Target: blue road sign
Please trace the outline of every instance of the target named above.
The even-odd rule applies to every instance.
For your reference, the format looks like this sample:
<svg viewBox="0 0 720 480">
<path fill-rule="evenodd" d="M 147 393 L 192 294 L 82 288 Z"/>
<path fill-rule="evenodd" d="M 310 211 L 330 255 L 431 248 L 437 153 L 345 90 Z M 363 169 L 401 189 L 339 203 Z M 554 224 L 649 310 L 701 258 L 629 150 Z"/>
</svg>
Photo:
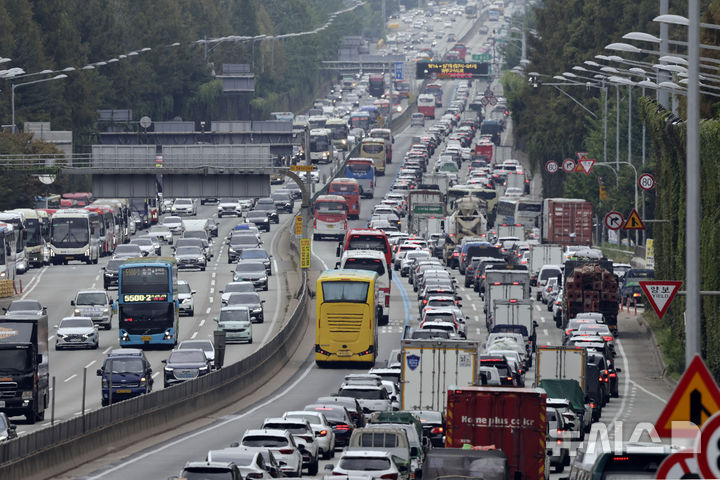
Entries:
<svg viewBox="0 0 720 480">
<path fill-rule="evenodd" d="M 403 75 L 403 63 L 401 62 L 395 62 L 394 65 L 395 80 L 401 80 L 404 78 Z"/>
</svg>

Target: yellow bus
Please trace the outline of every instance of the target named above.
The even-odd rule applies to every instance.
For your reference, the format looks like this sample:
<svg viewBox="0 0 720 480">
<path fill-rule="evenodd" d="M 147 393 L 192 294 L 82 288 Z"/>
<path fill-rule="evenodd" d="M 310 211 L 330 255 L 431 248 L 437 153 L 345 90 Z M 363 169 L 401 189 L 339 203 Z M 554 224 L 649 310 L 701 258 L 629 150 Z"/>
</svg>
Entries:
<svg viewBox="0 0 720 480">
<path fill-rule="evenodd" d="M 322 273 L 317 280 L 316 307 L 316 330 L 315 361 L 318 366 L 332 365 L 334 363 L 357 362 L 373 367 L 378 351 L 378 324 L 383 311 L 380 301 L 378 276 L 376 272 L 363 270 L 329 270 Z"/>
<path fill-rule="evenodd" d="M 373 159 L 376 176 L 384 176 L 387 157 L 385 139 L 379 138 L 368 137 L 362 140 L 360 148 L 359 157 Z"/>
</svg>

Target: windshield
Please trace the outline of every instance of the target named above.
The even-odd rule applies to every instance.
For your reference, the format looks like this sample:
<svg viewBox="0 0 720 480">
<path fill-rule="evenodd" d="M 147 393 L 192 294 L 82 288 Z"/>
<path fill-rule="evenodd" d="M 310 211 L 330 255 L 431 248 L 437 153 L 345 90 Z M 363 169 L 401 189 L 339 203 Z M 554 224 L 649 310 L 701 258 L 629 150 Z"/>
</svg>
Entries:
<svg viewBox="0 0 720 480">
<path fill-rule="evenodd" d="M 186 231 L 184 234 L 184 238 L 200 239 L 203 240 L 207 239 L 207 234 L 203 231 Z"/>
<path fill-rule="evenodd" d="M 270 196 L 273 200 L 282 201 L 290 201 L 291 199 L 290 195 L 286 193 L 274 193 Z"/>
<path fill-rule="evenodd" d="M 293 423 L 265 423 L 262 428 L 269 429 L 275 429 L 286 430 L 292 434 L 296 435 L 300 435 L 308 433 L 307 426 Z"/>
<path fill-rule="evenodd" d="M 344 470 L 359 471 L 382 471 L 390 469 L 391 465 L 389 458 L 370 458 L 362 456 L 363 457 L 349 457 L 345 456 L 340 461 L 338 466 Z"/>
<path fill-rule="evenodd" d="M 109 260 L 107 265 L 104 270 L 108 271 L 117 272 L 119 268 L 119 266 L 123 264 L 126 261 L 123 259 L 112 259 L 110 260 Z"/>
<path fill-rule="evenodd" d="M 195 255 L 199 256 L 203 254 L 201 247 L 187 246 L 185 247 L 181 247 L 177 248 L 176 253 L 177 256 L 188 255 Z"/>
<path fill-rule="evenodd" d="M 122 286 L 121 291 L 124 293 L 144 293 L 148 292 L 155 293 L 164 293 L 169 291 L 169 268 L 161 267 L 143 266 L 145 267 L 127 267 L 122 270 L 121 283 Z"/>
<path fill-rule="evenodd" d="M 262 263 L 252 262 L 241 262 L 236 266 L 235 271 L 237 273 L 262 272 L 265 272 L 265 267 Z"/>
<path fill-rule="evenodd" d="M 237 304 L 259 304 L 260 302 L 258 294 L 253 292 L 242 292 L 240 293 L 234 293 L 230 296 L 228 300 L 228 304 L 232 305 Z"/>
<path fill-rule="evenodd" d="M 185 341 L 180 343 L 179 349 L 200 349 L 206 352 L 213 352 L 213 347 L 212 343 L 208 340 L 207 341 L 203 340 L 198 340 L 192 341 Z"/>
<path fill-rule="evenodd" d="M 226 285 L 225 290 L 224 288 L 224 293 L 243 292 L 254 292 L 254 285 L 250 282 L 234 282 Z"/>
<path fill-rule="evenodd" d="M 76 305 L 104 305 L 108 304 L 106 294 L 98 292 L 96 293 L 79 293 L 76 300 Z"/>
<path fill-rule="evenodd" d="M 247 436 L 242 439 L 242 445 L 250 447 L 281 447 L 288 446 L 288 441 L 285 437 L 273 436 L 268 436 L 264 435 L 262 436 Z"/>
<path fill-rule="evenodd" d="M 346 389 L 340 389 L 337 395 L 351 397 L 358 399 L 375 400 L 382 400 L 387 398 L 387 391 L 383 388 L 372 389 L 352 388 Z"/>
<path fill-rule="evenodd" d="M 163 220 L 163 224 L 166 225 L 174 225 L 181 224 L 182 220 L 178 217 L 165 217 Z"/>
<path fill-rule="evenodd" d="M 219 320 L 221 322 L 235 322 L 250 321 L 249 310 L 245 309 L 232 309 L 228 310 L 221 310 Z"/>
<path fill-rule="evenodd" d="M 203 352 L 199 350 L 177 350 L 172 352 L 168 360 L 167 364 L 174 363 L 203 363 L 207 360 Z"/>
<path fill-rule="evenodd" d="M 517 208 L 519 212 L 527 212 L 540 213 L 542 210 L 542 204 L 540 203 L 530 203 L 520 202 Z"/>
<path fill-rule="evenodd" d="M 89 242 L 89 227 L 87 218 L 53 218 L 51 225 L 51 240 L 53 245 L 63 248 L 80 248 L 86 246 Z"/>
<path fill-rule="evenodd" d="M 192 292 L 190 285 L 186 283 L 178 283 L 178 293 L 180 293 L 191 294 Z"/>
<path fill-rule="evenodd" d="M 362 249 L 377 250 L 385 252 L 387 247 L 386 241 L 383 237 L 379 236 L 352 236 L 349 240 L 347 250 Z"/>
<path fill-rule="evenodd" d="M 373 155 L 374 154 L 379 154 L 383 152 L 385 148 L 384 143 L 363 143 L 361 150 L 365 153 Z"/>
<path fill-rule="evenodd" d="M 327 125 L 326 123 L 326 128 L 329 128 L 331 130 L 332 138 L 337 140 L 346 138 L 348 134 L 348 129 L 347 125 L 333 125 L 335 124 Z"/>
<path fill-rule="evenodd" d="M 285 417 L 288 418 L 305 420 L 312 424 L 315 423 L 317 424 L 322 423 L 320 419 L 316 415 L 308 414 L 297 413 L 293 413 L 291 414 L 286 414 Z"/>
<path fill-rule="evenodd" d="M 28 371 L 32 366 L 31 358 L 32 352 L 30 348 L 23 348 L 19 349 L 14 347 L 11 349 L 0 349 L 0 364 L 2 367 L 4 373 L 20 373 Z"/>
<path fill-rule="evenodd" d="M 139 250 L 139 246 L 135 245 L 118 245 L 115 250 L 114 252 L 116 255 L 125 254 L 138 255 Z"/>
<path fill-rule="evenodd" d="M 267 217 L 267 213 L 264 211 L 252 211 L 247 213 L 246 218 L 249 220 L 254 219 L 258 219 L 263 220 Z"/>
<path fill-rule="evenodd" d="M 418 330 L 413 332 L 412 337 L 414 339 L 421 339 L 442 338 L 449 338 L 449 333 L 445 331 Z"/>
<path fill-rule="evenodd" d="M 323 299 L 324 303 L 333 302 L 362 303 L 367 303 L 369 286 L 369 282 L 335 281 L 326 281 L 322 283 Z"/>
<path fill-rule="evenodd" d="M 153 245 L 152 241 L 148 238 L 137 238 L 132 240 L 131 239 L 131 244 L 137 245 L 152 246 L 154 246 Z"/>
<path fill-rule="evenodd" d="M 32 300 L 23 301 L 21 300 L 17 300 L 12 302 L 8 308 L 8 312 L 27 311 L 38 311 L 42 309 L 42 305 L 38 301 Z"/>
<path fill-rule="evenodd" d="M 121 358 L 108 358 L 105 363 L 103 370 L 107 372 L 111 370 L 113 374 L 126 373 L 144 373 L 144 364 L 142 358 L 127 357 Z"/>
<path fill-rule="evenodd" d="M 268 256 L 265 250 L 259 250 L 247 249 L 242 251 L 241 258 L 244 259 L 267 259 Z"/>
<path fill-rule="evenodd" d="M 26 219 L 27 241 L 27 246 L 31 247 L 41 245 L 42 239 L 41 225 L 38 219 L 29 218 L 31 219 Z"/>
<path fill-rule="evenodd" d="M 66 319 L 62 321 L 59 326 L 59 329 L 70 328 L 85 328 L 94 326 L 92 320 L 83 318 L 76 318 L 72 319 Z"/>
<path fill-rule="evenodd" d="M 189 470 L 185 469 L 182 473 L 182 478 L 185 480 L 232 480 L 234 476 L 232 471 L 228 469 L 206 468 L 193 468 Z"/>
<path fill-rule="evenodd" d="M 343 268 L 350 269 L 367 270 L 376 272 L 380 276 L 386 274 L 383 260 L 368 258 L 348 258 L 345 263 Z"/>
</svg>

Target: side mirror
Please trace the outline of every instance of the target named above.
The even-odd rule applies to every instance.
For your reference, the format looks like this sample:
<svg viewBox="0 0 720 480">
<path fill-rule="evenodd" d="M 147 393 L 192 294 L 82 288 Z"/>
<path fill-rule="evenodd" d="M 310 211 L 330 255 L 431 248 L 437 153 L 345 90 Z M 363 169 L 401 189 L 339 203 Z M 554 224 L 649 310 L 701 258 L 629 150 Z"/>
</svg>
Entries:
<svg viewBox="0 0 720 480">
<path fill-rule="evenodd" d="M 165 359 L 161 361 L 161 363 L 166 364 L 167 364 L 167 359 Z"/>
<path fill-rule="evenodd" d="M 218 317 L 214 317 L 213 320 L 214 321 L 217 323 L 219 323 L 219 319 Z"/>
<path fill-rule="evenodd" d="M 298 451 L 303 452 L 307 449 L 306 448 L 304 444 L 299 444 L 297 445 Z"/>
<path fill-rule="evenodd" d="M 103 370 L 101 369 L 97 369 L 96 371 L 96 375 L 98 376 L 102 376 L 103 372 Z"/>
<path fill-rule="evenodd" d="M 618 373 L 622 372 L 622 369 L 618 367 L 619 368 L 615 368 L 615 371 Z"/>
<path fill-rule="evenodd" d="M 538 325 L 539 325 L 537 321 L 533 321 L 533 325 L 534 327 L 538 327 Z"/>
<path fill-rule="evenodd" d="M 37 354 L 36 357 L 36 362 L 37 364 L 41 364 L 43 361 L 43 355 L 41 354 Z"/>
<path fill-rule="evenodd" d="M 266 300 L 261 300 L 262 305 L 263 304 L 266 303 Z"/>
<path fill-rule="evenodd" d="M 334 465 L 332 464 L 326 464 L 324 468 L 324 469 L 328 471 L 332 471 L 334 469 Z"/>
<path fill-rule="evenodd" d="M 197 291 L 195 290 L 191 290 L 191 294 L 193 295 L 197 293 Z"/>
<path fill-rule="evenodd" d="M 222 290 L 217 291 L 221 294 L 222 294 L 225 292 Z"/>
<path fill-rule="evenodd" d="M 419 456 L 419 450 L 416 446 L 412 446 L 411 448 L 410 446 L 410 453 L 411 457 L 415 457 Z"/>
<path fill-rule="evenodd" d="M 75 306 L 75 300 L 71 300 L 70 302 L 71 306 Z"/>
</svg>

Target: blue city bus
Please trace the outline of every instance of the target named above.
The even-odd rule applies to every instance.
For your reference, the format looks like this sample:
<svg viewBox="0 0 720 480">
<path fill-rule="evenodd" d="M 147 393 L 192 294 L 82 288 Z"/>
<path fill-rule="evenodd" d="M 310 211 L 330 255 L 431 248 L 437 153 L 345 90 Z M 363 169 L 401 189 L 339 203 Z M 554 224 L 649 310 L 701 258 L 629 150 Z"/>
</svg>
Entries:
<svg viewBox="0 0 720 480">
<path fill-rule="evenodd" d="M 121 347 L 129 346 L 164 345 L 172 348 L 177 344 L 179 321 L 179 312 L 177 266 L 175 258 L 159 257 L 154 259 L 142 258 L 129 259 L 119 266 L 119 276 L 118 297 L 119 343 Z"/>
<path fill-rule="evenodd" d="M 351 158 L 347 160 L 346 165 L 345 177 L 356 179 L 360 185 L 361 189 L 361 197 L 368 198 L 373 198 L 374 194 L 375 178 L 375 169 L 373 159 L 365 158 Z"/>
</svg>

